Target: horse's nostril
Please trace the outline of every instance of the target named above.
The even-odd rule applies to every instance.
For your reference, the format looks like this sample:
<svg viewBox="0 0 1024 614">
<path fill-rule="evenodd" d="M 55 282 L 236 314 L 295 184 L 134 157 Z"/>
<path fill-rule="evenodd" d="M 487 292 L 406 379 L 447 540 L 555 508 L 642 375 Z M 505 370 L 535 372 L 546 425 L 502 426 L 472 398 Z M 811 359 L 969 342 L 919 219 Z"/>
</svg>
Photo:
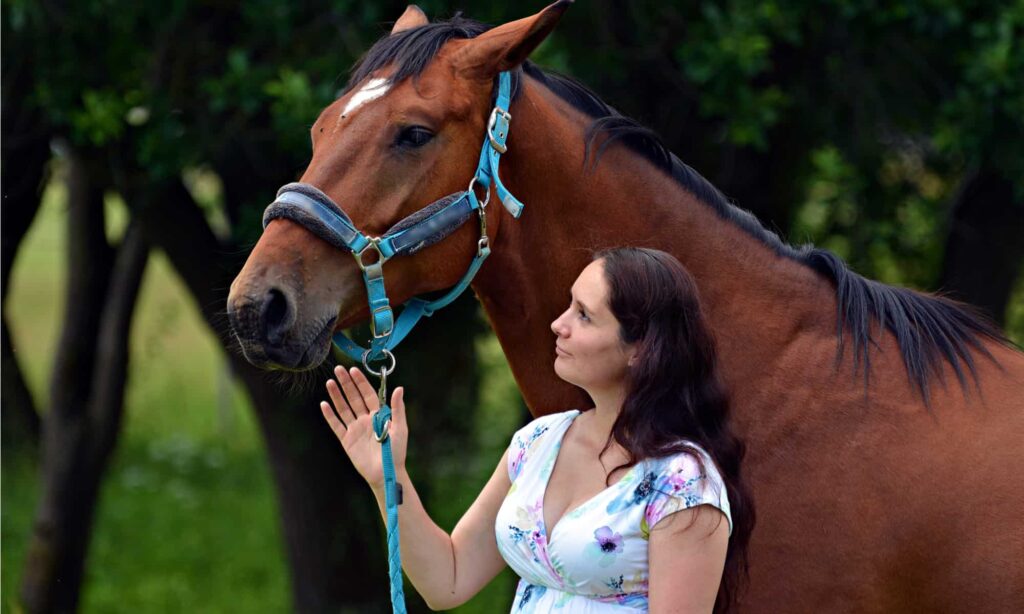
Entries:
<svg viewBox="0 0 1024 614">
<path fill-rule="evenodd" d="M 267 342 L 271 344 L 279 344 L 290 324 L 288 299 L 284 293 L 275 288 L 270 290 L 264 303 L 261 316 Z"/>
</svg>

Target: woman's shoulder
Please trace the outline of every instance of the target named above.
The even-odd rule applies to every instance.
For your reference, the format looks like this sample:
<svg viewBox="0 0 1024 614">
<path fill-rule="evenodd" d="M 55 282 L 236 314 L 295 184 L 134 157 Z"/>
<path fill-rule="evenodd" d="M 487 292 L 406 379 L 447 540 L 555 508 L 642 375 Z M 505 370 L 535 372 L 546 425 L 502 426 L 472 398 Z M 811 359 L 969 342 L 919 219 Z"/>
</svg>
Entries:
<svg viewBox="0 0 1024 614">
<path fill-rule="evenodd" d="M 570 421 L 580 412 L 575 409 L 566 411 L 553 413 L 540 416 L 534 419 L 516 431 L 513 436 L 512 443 L 521 447 L 528 447 L 535 441 L 540 438 L 549 431 L 565 422 Z"/>
<path fill-rule="evenodd" d="M 732 525 L 731 514 L 727 491 L 722 475 L 712 456 L 700 445 L 691 441 L 684 441 L 686 448 L 670 454 L 647 460 L 654 491 L 663 495 L 654 497 L 649 525 L 653 527 L 660 518 L 672 512 L 702 504 L 709 504 L 720 509 L 728 519 L 731 533 Z"/>
<path fill-rule="evenodd" d="M 681 474 L 690 477 L 702 477 L 714 484 L 722 484 L 722 476 L 711 454 L 701 446 L 693 441 L 686 440 L 681 442 L 684 448 L 669 454 L 648 460 L 656 474 Z"/>
<path fill-rule="evenodd" d="M 569 410 L 569 411 L 547 414 L 536 418 L 515 432 L 510 443 L 508 453 L 508 466 L 510 479 L 514 482 L 520 473 L 523 465 L 529 457 L 542 447 L 547 435 L 564 427 L 565 423 L 570 422 L 578 414 L 578 410 Z"/>
</svg>

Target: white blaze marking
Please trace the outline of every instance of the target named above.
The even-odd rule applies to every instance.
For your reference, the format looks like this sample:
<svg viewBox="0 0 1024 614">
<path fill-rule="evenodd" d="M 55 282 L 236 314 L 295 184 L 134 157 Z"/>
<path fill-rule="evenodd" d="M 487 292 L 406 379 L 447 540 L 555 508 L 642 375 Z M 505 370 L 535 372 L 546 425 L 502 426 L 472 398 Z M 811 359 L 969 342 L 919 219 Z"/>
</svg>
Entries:
<svg viewBox="0 0 1024 614">
<path fill-rule="evenodd" d="M 341 114 L 342 118 L 355 110 L 359 107 L 380 97 L 386 94 L 389 89 L 387 79 L 381 78 L 372 79 L 350 98 Z"/>
</svg>

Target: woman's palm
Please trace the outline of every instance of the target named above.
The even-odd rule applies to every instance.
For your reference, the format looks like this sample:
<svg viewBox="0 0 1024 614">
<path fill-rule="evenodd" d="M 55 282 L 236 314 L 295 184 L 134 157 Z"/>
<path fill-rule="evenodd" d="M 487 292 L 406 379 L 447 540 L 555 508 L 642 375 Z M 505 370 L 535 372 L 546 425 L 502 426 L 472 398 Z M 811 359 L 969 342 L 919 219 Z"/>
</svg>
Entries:
<svg viewBox="0 0 1024 614">
<path fill-rule="evenodd" d="M 383 484 L 381 444 L 376 440 L 373 427 L 373 418 L 379 407 L 378 396 L 363 373 L 354 367 L 350 372 L 339 366 L 335 370 L 336 379 L 328 380 L 326 387 L 334 408 L 328 402 L 321 402 L 321 411 L 357 470 L 372 487 Z M 392 416 L 389 431 L 395 468 L 403 467 L 406 455 L 407 429 L 405 421 L 404 388 L 398 387 L 392 395 Z"/>
</svg>

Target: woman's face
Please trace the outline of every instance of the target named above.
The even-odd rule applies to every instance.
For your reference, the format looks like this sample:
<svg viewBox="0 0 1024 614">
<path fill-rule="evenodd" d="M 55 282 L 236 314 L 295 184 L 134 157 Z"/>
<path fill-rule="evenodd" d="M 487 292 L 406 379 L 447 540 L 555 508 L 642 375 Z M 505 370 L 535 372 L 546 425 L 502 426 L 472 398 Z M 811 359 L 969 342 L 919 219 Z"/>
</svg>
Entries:
<svg viewBox="0 0 1024 614">
<path fill-rule="evenodd" d="M 609 289 L 604 276 L 603 259 L 589 263 L 572 286 L 570 306 L 550 326 L 555 335 L 556 356 L 554 366 L 557 375 L 564 380 L 587 390 L 603 390 L 620 385 L 626 375 L 628 363 L 633 355 L 633 348 L 622 343 L 619 336 L 619 323 L 612 313 L 608 304 Z"/>
</svg>

